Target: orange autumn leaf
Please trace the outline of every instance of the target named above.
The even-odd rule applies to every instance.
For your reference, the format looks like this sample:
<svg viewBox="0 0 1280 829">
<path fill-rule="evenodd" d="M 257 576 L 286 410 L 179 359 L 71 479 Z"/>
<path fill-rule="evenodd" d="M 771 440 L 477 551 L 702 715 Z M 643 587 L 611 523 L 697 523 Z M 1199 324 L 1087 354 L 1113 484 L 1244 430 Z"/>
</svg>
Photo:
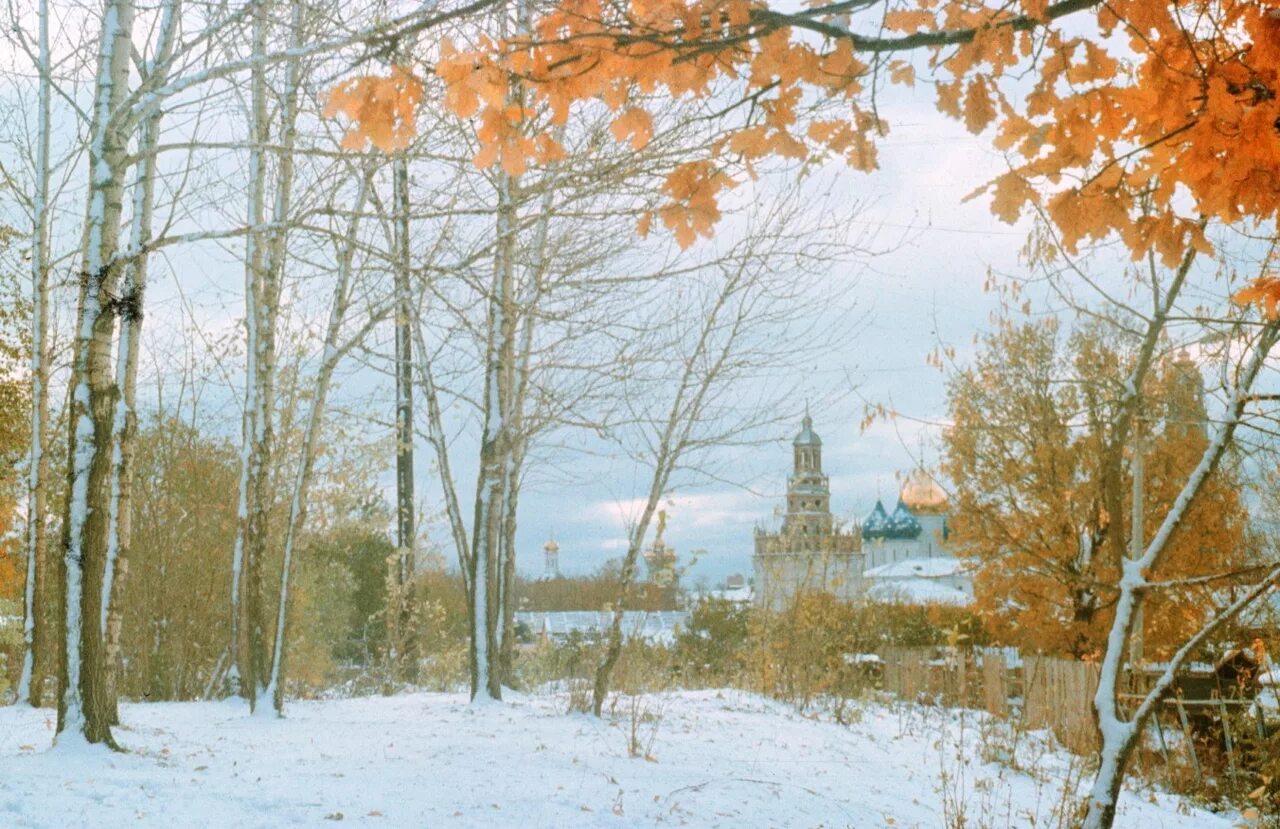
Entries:
<svg viewBox="0 0 1280 829">
<path fill-rule="evenodd" d="M 899 10 L 888 11 L 884 16 L 884 23 L 887 28 L 905 32 L 910 32 L 922 29 L 931 29 L 935 27 L 936 20 L 933 14 L 927 11 L 917 10 Z"/>
<path fill-rule="evenodd" d="M 996 115 L 995 106 L 985 77 L 979 76 L 971 80 L 966 93 L 964 107 L 964 119 L 966 128 L 972 133 L 977 134 L 987 127 L 994 119 Z"/>
<path fill-rule="evenodd" d="M 1017 221 L 1025 204 L 1037 201 L 1037 193 L 1024 178 L 1015 172 L 1011 172 L 999 176 L 992 185 L 992 212 L 1004 222 L 1011 224 Z"/>
<path fill-rule="evenodd" d="M 1256 304 L 1261 305 L 1268 319 L 1275 319 L 1280 305 L 1280 278 L 1274 277 L 1260 277 L 1252 282 L 1249 286 L 1235 293 L 1232 299 L 1239 304 Z"/>
<path fill-rule="evenodd" d="M 629 138 L 632 148 L 638 151 L 644 148 L 652 137 L 653 127 L 652 118 L 646 110 L 636 107 L 628 109 L 611 123 L 610 131 L 616 141 L 622 141 Z"/>
<path fill-rule="evenodd" d="M 910 86 L 914 86 L 915 82 L 915 71 L 913 66 L 909 63 L 905 61 L 895 61 L 890 64 L 890 80 L 894 83 Z"/>
<path fill-rule="evenodd" d="M 393 67 L 390 76 L 362 76 L 346 81 L 330 91 L 326 98 L 323 114 L 330 118 L 342 113 L 353 121 L 340 143 L 344 149 L 363 150 L 368 143 L 387 153 L 404 149 L 416 135 L 415 112 L 423 94 L 423 85 L 407 67 Z"/>
</svg>

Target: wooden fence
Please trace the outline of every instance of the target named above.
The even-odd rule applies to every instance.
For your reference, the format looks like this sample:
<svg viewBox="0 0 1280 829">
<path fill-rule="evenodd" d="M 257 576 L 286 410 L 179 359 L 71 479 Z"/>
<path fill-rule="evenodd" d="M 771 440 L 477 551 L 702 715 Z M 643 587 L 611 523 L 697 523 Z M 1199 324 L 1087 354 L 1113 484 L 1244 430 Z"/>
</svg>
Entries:
<svg viewBox="0 0 1280 829">
<path fill-rule="evenodd" d="M 1097 749 L 1097 738 L 1090 704 L 1099 679 L 1097 666 L 1089 663 L 1043 657 L 1025 657 L 1019 662 L 1006 659 L 1006 653 L 997 649 L 969 651 L 928 648 L 892 648 L 882 653 L 883 666 L 882 689 L 903 699 L 949 706 L 981 709 L 1002 717 L 1018 714 L 1028 728 L 1048 728 L 1069 748 L 1082 753 Z"/>
<path fill-rule="evenodd" d="M 881 688 L 901 699 L 945 706 L 980 709 L 1002 718 L 1013 718 L 1025 728 L 1051 730 L 1064 746 L 1080 755 L 1098 751 L 1099 741 L 1091 706 L 1100 678 L 1097 664 L 1037 656 L 1018 656 L 1017 651 L 997 649 L 954 651 L 944 648 L 899 648 L 882 651 Z M 1240 740 L 1256 735 L 1260 740 L 1280 728 L 1274 717 L 1270 723 L 1251 696 L 1202 673 L 1181 676 L 1169 694 L 1161 700 L 1148 724 L 1148 746 L 1167 772 L 1179 764 L 1199 782 L 1204 775 L 1224 773 L 1234 781 L 1240 771 L 1247 770 L 1248 752 L 1241 753 Z M 1142 699 L 1157 673 L 1148 672 L 1139 678 L 1121 677 L 1121 708 L 1132 708 Z M 1280 703 L 1280 692 L 1273 691 L 1276 703 Z"/>
</svg>

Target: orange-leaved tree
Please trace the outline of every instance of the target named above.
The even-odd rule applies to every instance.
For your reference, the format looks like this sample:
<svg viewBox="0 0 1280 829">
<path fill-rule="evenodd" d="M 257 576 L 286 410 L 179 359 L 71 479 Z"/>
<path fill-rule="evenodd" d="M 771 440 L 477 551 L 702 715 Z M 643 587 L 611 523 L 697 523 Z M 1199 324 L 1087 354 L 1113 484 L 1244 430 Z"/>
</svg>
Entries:
<svg viewBox="0 0 1280 829">
<path fill-rule="evenodd" d="M 18 520 L 18 504 L 24 490 L 21 468 L 30 441 L 27 428 L 30 417 L 29 381 L 22 375 L 23 363 L 29 354 L 29 337 L 24 325 L 31 308 L 25 299 L 19 298 L 17 285 L 0 275 L 0 339 L 0 600 L 20 600 L 22 595 L 22 569 L 17 565 L 22 552 L 19 534 L 14 531 Z M 0 226 L 0 248 L 6 243 L 9 235 L 8 229 Z"/>
<path fill-rule="evenodd" d="M 977 133 L 988 131 L 1009 160 L 1010 170 L 987 184 L 996 214 L 1011 222 L 1027 209 L 1044 209 L 1069 247 L 1116 233 L 1136 255 L 1154 250 L 1173 266 L 1188 244 L 1209 249 L 1199 219 L 1272 219 L 1280 203 L 1274 170 L 1280 147 L 1280 3 L 1236 0 L 1020 0 L 1014 3 L 947 0 L 836 0 L 783 11 L 758 0 L 569 0 L 540 7 L 529 32 L 502 39 L 481 37 L 464 49 L 440 43 L 432 69 L 446 84 L 445 104 L 460 117 L 478 117 L 479 165 L 499 164 L 515 175 L 531 160 L 555 155 L 555 139 L 526 137 L 519 127 L 534 107 L 548 106 L 563 123 L 577 101 L 601 100 L 617 113 L 613 136 L 639 147 L 648 138 L 650 93 L 688 96 L 724 95 L 723 80 L 735 86 L 722 116 L 735 126 L 704 155 L 672 169 L 658 218 L 686 245 L 714 228 L 718 195 L 763 157 L 841 157 L 863 171 L 876 167 L 876 143 L 892 126 L 877 115 L 876 96 L 887 84 L 914 85 L 918 76 L 936 83 L 936 107 Z M 345 86 L 335 106 L 358 121 L 351 139 L 393 149 L 403 139 L 399 127 L 422 93 L 399 68 L 387 80 L 358 79 Z M 849 110 L 840 118 L 807 121 L 803 101 L 814 95 L 844 98 Z M 521 78 L 529 98 L 516 107 L 506 97 L 511 77 Z M 361 90 L 383 102 L 373 106 L 359 102 Z"/>
<path fill-rule="evenodd" d="M 1105 649 L 1124 549 L 1121 523 L 1112 520 L 1108 503 L 1132 514 L 1133 472 L 1111 481 L 1106 458 L 1133 353 L 1095 324 L 1064 334 L 1055 319 L 1018 324 L 1006 319 L 984 341 L 974 363 L 949 382 L 950 427 L 944 434 L 947 474 L 954 482 L 953 542 L 958 552 L 974 560 L 976 606 L 997 639 L 1029 650 L 1095 658 Z M 1159 577 L 1166 582 L 1217 576 L 1203 583 L 1180 583 L 1150 594 L 1142 627 L 1145 656 L 1164 660 L 1217 610 L 1215 598 L 1225 585 L 1254 575 L 1244 535 L 1246 517 L 1231 470 L 1221 467 L 1192 504 L 1172 539 Z M 1184 354 L 1162 360 L 1144 390 L 1143 491 L 1144 538 L 1150 537 L 1205 450 L 1208 421 L 1199 369 Z"/>
</svg>

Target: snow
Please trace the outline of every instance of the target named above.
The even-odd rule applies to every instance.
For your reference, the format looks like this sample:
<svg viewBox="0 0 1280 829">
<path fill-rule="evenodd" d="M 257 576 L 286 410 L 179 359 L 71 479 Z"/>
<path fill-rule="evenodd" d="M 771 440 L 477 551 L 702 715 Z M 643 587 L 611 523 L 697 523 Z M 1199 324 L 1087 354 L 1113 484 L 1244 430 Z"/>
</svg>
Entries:
<svg viewBox="0 0 1280 829">
<path fill-rule="evenodd" d="M 924 578 L 892 581 L 883 581 L 872 584 L 867 591 L 869 598 L 877 602 L 912 604 L 943 604 L 963 607 L 972 603 L 973 599 L 964 591 Z"/>
<path fill-rule="evenodd" d="M 519 611 L 514 614 L 515 622 L 526 624 L 533 634 L 544 633 L 554 638 L 563 638 L 575 632 L 590 635 L 604 635 L 612 625 L 613 615 L 612 611 Z M 690 616 L 688 611 L 623 611 L 622 629 L 626 638 L 640 637 L 651 642 L 673 643 L 679 630 L 688 627 Z"/>
<path fill-rule="evenodd" d="M 935 827 L 947 824 L 944 802 L 962 805 L 972 825 L 1047 826 L 1073 762 L 1037 735 L 1022 735 L 1016 755 L 1025 773 L 982 760 L 1008 750 L 999 730 L 984 726 L 983 714 L 864 702 L 845 714 L 849 727 L 746 692 L 709 690 L 671 692 L 638 698 L 638 740 L 647 748 L 648 760 L 629 756 L 632 705 L 623 697 L 616 718 L 567 715 L 563 696 L 510 694 L 506 702 L 470 707 L 466 694 L 425 694 L 291 704 L 287 720 L 249 718 L 242 702 L 129 704 L 121 707 L 125 725 L 116 732 L 130 753 L 117 755 L 87 744 L 49 753 L 51 713 L 17 705 L 0 710 L 0 824 L 13 827 L 148 826 L 324 826 L 338 819 L 367 826 L 522 827 L 741 827 L 746 826 Z M 1172 796 L 1145 791 L 1124 793 L 1116 826 L 1136 829 L 1228 829 L 1232 819 L 1198 810 Z"/>
<path fill-rule="evenodd" d="M 937 556 L 929 558 L 916 558 L 887 563 L 867 570 L 864 574 L 864 578 L 879 579 L 943 578 L 967 572 L 972 569 L 972 564 L 952 556 Z"/>
</svg>

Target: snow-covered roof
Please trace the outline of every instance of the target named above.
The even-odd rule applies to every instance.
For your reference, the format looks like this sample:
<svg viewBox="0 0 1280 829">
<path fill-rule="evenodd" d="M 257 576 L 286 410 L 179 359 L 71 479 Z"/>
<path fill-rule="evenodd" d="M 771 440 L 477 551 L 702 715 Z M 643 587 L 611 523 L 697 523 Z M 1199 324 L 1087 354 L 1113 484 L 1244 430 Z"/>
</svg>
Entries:
<svg viewBox="0 0 1280 829">
<path fill-rule="evenodd" d="M 891 539 L 904 540 L 917 538 L 922 530 L 921 524 L 904 502 L 900 498 L 892 515 L 887 514 L 881 501 L 877 500 L 875 508 L 863 523 L 862 535 L 864 539 Z"/>
<path fill-rule="evenodd" d="M 555 611 L 551 612 L 519 611 L 514 614 L 516 622 L 525 623 L 534 634 L 545 634 L 555 637 L 566 636 L 575 631 L 582 633 L 601 633 L 612 623 L 612 613 L 601 611 Z M 669 642 L 674 640 L 677 628 L 687 628 L 690 613 L 686 611 L 624 611 L 622 630 L 627 637 L 638 637 L 651 641 Z"/>
<path fill-rule="evenodd" d="M 866 593 L 874 601 L 899 604 L 942 604 L 956 606 L 967 606 L 972 603 L 972 597 L 960 590 L 926 579 L 911 579 L 900 581 L 880 581 L 871 585 Z"/>
<path fill-rule="evenodd" d="M 929 558 L 911 559 L 883 564 L 865 571 L 864 577 L 871 579 L 907 579 L 920 578 L 924 579 L 949 577 L 968 570 L 972 567 L 969 562 L 952 556 L 937 556 Z"/>
<path fill-rule="evenodd" d="M 913 538 L 919 535 L 922 529 L 921 524 L 900 497 L 895 510 L 889 519 L 889 530 L 893 537 L 900 538 Z"/>
</svg>

